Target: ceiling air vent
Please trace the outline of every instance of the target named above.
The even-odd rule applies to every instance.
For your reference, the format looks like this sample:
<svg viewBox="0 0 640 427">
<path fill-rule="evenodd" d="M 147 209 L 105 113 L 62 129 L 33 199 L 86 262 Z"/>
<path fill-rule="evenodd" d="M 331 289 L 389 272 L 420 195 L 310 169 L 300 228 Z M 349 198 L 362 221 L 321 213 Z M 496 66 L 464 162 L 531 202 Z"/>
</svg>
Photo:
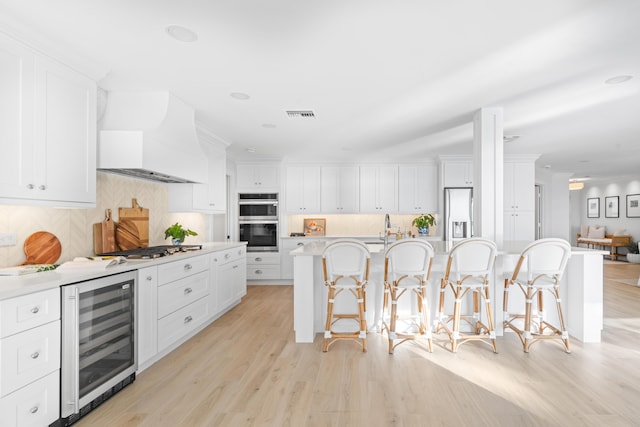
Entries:
<svg viewBox="0 0 640 427">
<path fill-rule="evenodd" d="M 315 113 L 311 110 L 286 110 L 287 116 L 290 118 L 315 118 Z"/>
</svg>

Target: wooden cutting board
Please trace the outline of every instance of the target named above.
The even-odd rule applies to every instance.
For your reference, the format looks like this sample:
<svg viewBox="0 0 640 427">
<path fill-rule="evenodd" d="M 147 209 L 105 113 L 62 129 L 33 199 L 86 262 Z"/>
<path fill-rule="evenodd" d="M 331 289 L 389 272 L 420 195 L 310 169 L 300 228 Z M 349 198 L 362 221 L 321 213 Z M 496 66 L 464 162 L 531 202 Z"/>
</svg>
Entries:
<svg viewBox="0 0 640 427">
<path fill-rule="evenodd" d="M 112 214 L 110 209 L 107 209 L 105 213 L 105 219 L 100 223 L 93 224 L 94 236 L 94 251 L 96 255 L 113 252 L 116 251 L 115 228 L 115 223 L 112 219 Z"/>
<path fill-rule="evenodd" d="M 55 264 L 61 256 L 61 244 L 57 237 L 51 233 L 42 231 L 38 231 L 28 236 L 24 243 L 24 250 L 26 258 L 22 265 L 35 264 Z"/>
<path fill-rule="evenodd" d="M 142 242 L 138 234 L 138 228 L 134 221 L 127 219 L 121 219 L 116 226 L 116 239 L 117 245 L 121 251 L 135 249 L 143 247 L 148 247 L 148 240 L 147 245 L 143 246 Z"/>
<path fill-rule="evenodd" d="M 124 220 L 126 223 L 122 237 L 123 241 L 130 242 L 129 236 L 124 236 L 128 233 L 136 237 L 140 246 L 136 247 L 149 247 L 149 210 L 140 206 L 135 198 L 132 198 L 132 208 L 119 208 L 119 224 L 121 224 Z"/>
</svg>

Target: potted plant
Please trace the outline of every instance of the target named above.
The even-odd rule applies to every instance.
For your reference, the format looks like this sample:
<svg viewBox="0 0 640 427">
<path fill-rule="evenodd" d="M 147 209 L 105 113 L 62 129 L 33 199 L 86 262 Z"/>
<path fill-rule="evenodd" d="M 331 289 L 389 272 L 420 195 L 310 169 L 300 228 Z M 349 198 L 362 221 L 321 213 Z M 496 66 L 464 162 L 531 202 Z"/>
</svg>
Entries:
<svg viewBox="0 0 640 427">
<path fill-rule="evenodd" d="M 425 236 L 429 234 L 429 227 L 436 225 L 436 221 L 435 217 L 431 214 L 422 214 L 412 220 L 412 225 L 418 228 L 419 235 L 425 235 Z"/>
<path fill-rule="evenodd" d="M 196 232 L 189 229 L 185 229 L 180 224 L 176 222 L 176 223 L 169 227 L 165 231 L 165 239 L 172 236 L 172 243 L 175 245 L 180 245 L 184 240 L 188 236 L 197 236 Z"/>
<path fill-rule="evenodd" d="M 639 251 L 638 242 L 634 241 L 630 241 L 632 242 L 627 246 L 628 252 L 626 256 L 627 257 L 627 261 L 631 263 L 640 263 L 640 255 Z"/>
</svg>

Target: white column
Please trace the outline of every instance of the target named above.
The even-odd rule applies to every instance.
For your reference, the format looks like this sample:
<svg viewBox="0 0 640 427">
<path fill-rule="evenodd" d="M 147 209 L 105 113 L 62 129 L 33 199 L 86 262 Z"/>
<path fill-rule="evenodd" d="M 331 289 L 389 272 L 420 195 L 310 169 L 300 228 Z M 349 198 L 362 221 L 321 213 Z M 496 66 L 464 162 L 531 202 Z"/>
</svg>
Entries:
<svg viewBox="0 0 640 427">
<path fill-rule="evenodd" d="M 503 190 L 503 108 L 485 108 L 478 111 L 474 117 L 473 171 L 474 175 L 473 183 L 474 187 L 474 234 L 495 241 L 499 248 L 502 247 L 504 232 L 503 215 L 504 211 L 503 206 L 504 201 Z"/>
</svg>

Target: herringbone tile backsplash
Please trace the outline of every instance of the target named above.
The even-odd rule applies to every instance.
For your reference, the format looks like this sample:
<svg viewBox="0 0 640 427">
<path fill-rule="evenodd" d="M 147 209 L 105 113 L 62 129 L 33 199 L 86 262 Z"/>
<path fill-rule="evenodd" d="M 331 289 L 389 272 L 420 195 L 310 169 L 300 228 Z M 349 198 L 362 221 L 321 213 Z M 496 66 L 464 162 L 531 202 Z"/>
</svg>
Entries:
<svg viewBox="0 0 640 427">
<path fill-rule="evenodd" d="M 131 178 L 105 173 L 97 173 L 97 193 L 96 208 L 88 209 L 69 209 L 29 206 L 10 206 L 0 205 L 0 232 L 14 232 L 17 236 L 17 246 L 0 247 L 0 267 L 14 266 L 22 263 L 25 259 L 23 244 L 26 238 L 31 234 L 38 231 L 48 231 L 57 236 L 62 246 L 62 253 L 58 264 L 80 256 L 93 256 L 93 224 L 104 220 L 106 209 L 111 209 L 114 220 L 118 221 L 118 207 L 131 207 L 133 198 L 137 199 L 139 205 L 149 210 L 149 246 L 170 244 L 169 240 L 164 240 L 164 230 L 173 223 L 179 222 L 184 226 L 197 232 L 199 236 L 190 236 L 186 243 L 201 243 L 207 240 L 209 220 L 209 215 L 193 213 L 167 213 L 167 188 L 165 184 Z"/>
</svg>

